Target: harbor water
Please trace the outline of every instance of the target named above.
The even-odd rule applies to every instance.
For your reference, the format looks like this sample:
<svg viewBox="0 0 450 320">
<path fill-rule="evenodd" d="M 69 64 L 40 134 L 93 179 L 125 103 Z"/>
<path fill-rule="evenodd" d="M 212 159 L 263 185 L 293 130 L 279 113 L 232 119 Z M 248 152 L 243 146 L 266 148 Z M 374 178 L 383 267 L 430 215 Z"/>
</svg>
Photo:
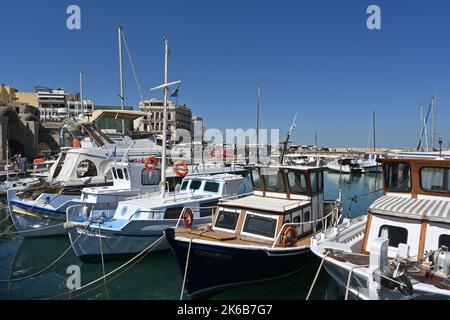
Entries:
<svg viewBox="0 0 450 320">
<path fill-rule="evenodd" d="M 83 299 L 87 300 L 106 299 L 141 299 L 164 300 L 179 299 L 182 285 L 182 278 L 172 251 L 152 252 L 137 262 L 126 266 L 106 279 L 80 290 L 72 291 L 67 287 L 75 265 L 80 268 L 80 278 L 82 286 L 103 276 L 102 264 L 83 264 L 71 250 L 45 271 L 33 277 L 18 281 L 6 282 L 5 279 L 15 279 L 34 274 L 48 266 L 62 255 L 71 246 L 68 237 L 53 237 L 23 240 L 19 235 L 7 235 L 15 229 L 9 225 L 11 221 L 7 220 L 0 225 L 0 299 Z M 272 299 L 305 299 L 319 265 L 320 261 L 315 258 L 301 271 L 288 277 L 228 289 L 208 297 L 208 299 Z M 334 173 L 325 173 L 325 199 L 337 199 L 340 189 L 343 202 L 343 216 L 356 217 L 365 214 L 369 205 L 382 194 L 378 191 L 382 184 L 380 174 L 349 175 Z M 322 270 L 310 299 L 342 299 L 343 297 L 334 281 Z M 105 273 L 110 272 L 124 264 L 126 261 L 105 263 Z M 8 212 L 3 208 L 0 214 L 0 220 L 6 219 Z M 205 270 L 205 272 L 214 272 L 214 270 Z"/>
</svg>

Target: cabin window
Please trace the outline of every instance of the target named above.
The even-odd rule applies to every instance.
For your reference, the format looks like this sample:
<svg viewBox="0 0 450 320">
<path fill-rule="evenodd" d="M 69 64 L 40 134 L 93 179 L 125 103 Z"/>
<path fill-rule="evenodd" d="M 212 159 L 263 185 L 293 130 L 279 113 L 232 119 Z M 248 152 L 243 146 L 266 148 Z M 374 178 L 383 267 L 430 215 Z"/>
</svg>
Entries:
<svg viewBox="0 0 450 320">
<path fill-rule="evenodd" d="M 261 174 L 264 180 L 265 184 L 265 190 L 269 192 L 285 192 L 285 188 L 283 176 L 282 172 L 278 171 L 270 170 L 265 170 L 263 168 Z"/>
<path fill-rule="evenodd" d="M 160 170 L 158 169 L 153 170 L 155 171 L 148 171 L 145 169 L 143 169 L 141 175 L 141 181 L 142 185 L 155 185 L 159 184 L 160 180 Z"/>
<path fill-rule="evenodd" d="M 288 181 L 291 193 L 297 194 L 306 193 L 307 189 L 306 178 L 304 173 L 296 172 L 289 172 L 288 175 Z"/>
<path fill-rule="evenodd" d="M 245 232 L 271 238 L 274 238 L 275 234 L 277 220 L 270 218 L 252 214 L 247 214 L 243 230 Z"/>
<path fill-rule="evenodd" d="M 323 186 L 323 172 L 321 171 L 322 172 L 317 172 L 317 178 L 318 192 L 322 192 L 324 187 Z"/>
<path fill-rule="evenodd" d="M 255 190 L 261 190 L 261 182 L 259 173 L 258 169 L 253 169 L 251 172 L 251 177 L 254 191 Z"/>
<path fill-rule="evenodd" d="M 310 212 L 308 211 L 304 213 L 304 217 L 303 222 L 310 222 L 310 218 L 311 218 L 310 216 Z"/>
<path fill-rule="evenodd" d="M 122 169 L 117 169 L 118 180 L 119 179 L 123 179 L 124 178 L 123 174 Z"/>
<path fill-rule="evenodd" d="M 117 179 L 117 173 L 115 168 L 113 166 L 112 170 L 114 179 Z"/>
<path fill-rule="evenodd" d="M 179 219 L 181 212 L 183 208 L 181 207 L 176 207 L 174 208 L 170 208 L 166 209 L 164 217 L 164 219 L 173 219 L 171 220 Z"/>
<path fill-rule="evenodd" d="M 202 203 L 200 206 L 200 217 L 206 217 L 211 216 L 214 214 L 215 210 L 217 207 L 217 203 Z"/>
<path fill-rule="evenodd" d="M 322 192 L 323 190 L 323 172 L 311 172 L 310 174 L 311 192 L 313 193 Z"/>
<path fill-rule="evenodd" d="M 190 185 L 190 190 L 196 190 L 200 189 L 202 182 L 203 181 L 197 180 L 193 180 Z"/>
<path fill-rule="evenodd" d="M 219 183 L 213 182 L 206 182 L 205 184 L 204 191 L 210 192 L 214 192 L 215 193 L 219 191 Z"/>
<path fill-rule="evenodd" d="M 427 167 L 420 170 L 420 179 L 421 187 L 424 191 L 435 192 L 442 192 L 446 193 L 450 192 L 450 182 L 449 178 L 450 172 L 450 168 L 439 168 Z"/>
<path fill-rule="evenodd" d="M 397 192 L 411 192 L 411 179 L 410 166 L 405 163 L 386 163 L 384 166 L 384 177 L 385 185 L 388 191 Z"/>
<path fill-rule="evenodd" d="M 295 216 L 293 219 L 293 223 L 300 223 L 300 216 L 298 215 L 299 216 Z"/>
<path fill-rule="evenodd" d="M 188 185 L 189 181 L 183 181 L 181 188 L 182 191 L 186 190 L 186 189 Z"/>
<path fill-rule="evenodd" d="M 220 228 L 232 230 L 235 230 L 236 226 L 239 216 L 239 212 L 227 211 L 221 211 L 218 216 L 215 225 L 215 227 Z"/>
<path fill-rule="evenodd" d="M 129 176 L 128 171 L 125 167 L 123 170 L 124 171 L 124 175 L 126 180 L 129 180 Z"/>
<path fill-rule="evenodd" d="M 444 246 L 450 249 L 450 235 L 446 235 L 444 234 L 439 236 L 438 247 L 438 248 L 442 248 L 440 247 Z"/>
<path fill-rule="evenodd" d="M 408 233 L 407 229 L 405 228 L 393 226 L 386 225 L 382 225 L 384 226 L 381 226 L 379 232 L 378 237 L 380 237 L 389 239 L 389 246 L 397 248 L 400 243 L 407 243 Z"/>
</svg>

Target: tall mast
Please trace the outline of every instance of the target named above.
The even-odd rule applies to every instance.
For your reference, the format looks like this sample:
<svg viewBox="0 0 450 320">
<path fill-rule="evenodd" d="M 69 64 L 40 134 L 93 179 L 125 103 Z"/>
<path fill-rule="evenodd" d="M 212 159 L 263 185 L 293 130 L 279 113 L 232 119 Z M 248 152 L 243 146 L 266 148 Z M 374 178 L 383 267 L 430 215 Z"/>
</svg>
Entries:
<svg viewBox="0 0 450 320">
<path fill-rule="evenodd" d="M 372 117 L 373 125 L 372 123 L 373 127 L 373 151 L 376 151 L 376 131 L 375 124 L 376 126 L 375 119 L 375 111 L 373 111 Z"/>
<path fill-rule="evenodd" d="M 421 141 L 423 136 L 423 102 L 421 102 L 420 107 L 420 119 L 419 123 L 420 127 L 418 128 L 420 128 L 419 133 L 419 141 Z M 416 151 L 420 151 L 419 149 Z M 419 146 L 420 148 L 420 145 Z"/>
<path fill-rule="evenodd" d="M 80 103 L 81 113 L 83 116 L 84 118 L 84 113 L 83 96 L 83 72 L 80 72 Z"/>
<path fill-rule="evenodd" d="M 434 146 L 434 95 L 433 95 L 431 103 L 431 149 L 433 152 Z"/>
<path fill-rule="evenodd" d="M 120 78 L 120 94 L 121 106 L 121 110 L 124 110 L 124 88 L 123 71 L 123 67 L 122 46 L 122 27 L 118 26 L 118 32 L 119 58 Z M 125 132 L 125 121 L 126 120 L 122 119 L 122 134 L 126 133 Z"/>
<path fill-rule="evenodd" d="M 257 119 L 256 130 L 256 134 L 257 154 L 257 164 L 261 163 L 260 162 L 259 151 L 259 119 L 260 101 L 260 88 L 258 85 L 257 94 Z"/>
<path fill-rule="evenodd" d="M 164 85 L 165 83 L 164 91 L 164 95 L 163 118 L 163 133 L 162 146 L 161 179 L 162 189 L 164 193 L 165 188 L 166 178 L 166 161 L 167 127 L 167 118 L 168 88 L 167 83 L 168 85 L 168 67 L 169 47 L 169 43 L 168 39 L 164 37 L 163 39 L 165 47 L 165 56 L 164 79 Z"/>
</svg>

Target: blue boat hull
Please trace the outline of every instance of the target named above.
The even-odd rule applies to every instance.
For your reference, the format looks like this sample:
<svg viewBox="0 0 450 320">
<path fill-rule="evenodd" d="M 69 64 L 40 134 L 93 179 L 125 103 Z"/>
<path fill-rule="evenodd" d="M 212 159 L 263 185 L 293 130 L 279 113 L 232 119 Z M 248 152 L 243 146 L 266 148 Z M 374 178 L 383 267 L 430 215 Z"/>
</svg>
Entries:
<svg viewBox="0 0 450 320">
<path fill-rule="evenodd" d="M 219 291 L 225 288 L 242 284 L 284 277 L 294 273 L 306 267 L 315 258 L 309 248 L 294 248 L 281 251 L 277 250 L 236 248 L 219 245 L 205 244 L 193 242 L 191 248 L 185 286 L 187 293 L 193 298 L 198 298 L 204 295 Z M 184 276 L 187 256 L 188 252 L 189 242 L 175 239 L 175 234 L 173 229 L 167 229 L 165 232 L 166 238 L 175 254 L 182 276 Z"/>
</svg>

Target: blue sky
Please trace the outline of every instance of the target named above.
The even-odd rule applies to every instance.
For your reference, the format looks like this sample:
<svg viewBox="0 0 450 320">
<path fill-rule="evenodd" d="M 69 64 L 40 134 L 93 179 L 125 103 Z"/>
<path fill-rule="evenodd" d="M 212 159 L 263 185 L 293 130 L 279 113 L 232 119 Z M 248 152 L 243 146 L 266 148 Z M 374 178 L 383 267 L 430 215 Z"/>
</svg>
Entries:
<svg viewBox="0 0 450 320">
<path fill-rule="evenodd" d="M 24 91 L 32 90 L 35 85 L 62 87 L 68 91 L 78 91 L 79 71 L 85 73 L 85 96 L 94 99 L 97 104 L 119 104 L 119 88 L 117 38 L 117 25 L 122 25 L 145 96 L 151 98 L 150 88 L 163 81 L 163 35 L 168 37 L 171 45 L 170 80 L 183 80 L 179 102 L 188 104 L 196 115 L 204 116 L 206 127 L 223 128 L 255 128 L 256 88 L 259 84 L 262 90 L 261 121 L 265 128 L 280 128 L 283 137 L 296 111 L 299 115 L 293 143 L 314 143 L 314 131 L 318 132 L 320 144 L 330 146 L 367 146 L 372 110 L 377 112 L 377 140 L 381 146 L 416 146 L 418 141 L 420 101 L 428 106 L 434 91 L 438 92 L 438 117 L 437 134 L 443 137 L 445 147 L 449 143 L 450 129 L 448 125 L 450 96 L 450 3 L 446 1 L 429 1 L 295 0 L 239 1 L 235 0 L 117 1 L 25 1 L 2 1 L 0 25 L 2 32 L 0 81 Z M 129 63 L 125 56 L 125 89 L 127 104 L 137 106 L 139 98 Z M 69 32 L 66 27 L 66 7 L 71 4 L 80 5 L 82 15 L 82 30 Z M 366 26 L 366 7 L 375 3 L 381 7 L 382 30 L 368 30 Z"/>
</svg>

